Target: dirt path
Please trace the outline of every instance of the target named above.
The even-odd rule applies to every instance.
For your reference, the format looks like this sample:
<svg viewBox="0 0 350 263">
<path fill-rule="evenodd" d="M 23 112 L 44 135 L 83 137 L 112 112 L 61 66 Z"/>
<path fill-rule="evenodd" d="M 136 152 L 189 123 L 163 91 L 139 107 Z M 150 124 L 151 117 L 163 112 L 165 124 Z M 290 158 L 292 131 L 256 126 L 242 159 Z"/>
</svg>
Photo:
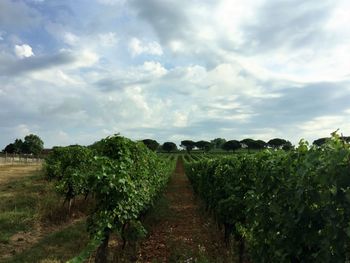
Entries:
<svg viewBox="0 0 350 263">
<path fill-rule="evenodd" d="M 197 260 L 205 258 L 208 260 L 214 258 L 222 252 L 222 242 L 220 239 L 220 234 L 217 233 L 216 226 L 206 217 L 201 215 L 199 204 L 194 195 L 192 188 L 188 179 L 185 175 L 182 159 L 178 159 L 175 172 L 165 192 L 165 198 L 168 203 L 170 216 L 153 228 L 147 240 L 142 243 L 139 253 L 139 258 L 138 262 L 197 262 Z M 215 262 L 210 260 L 209 262 Z"/>
</svg>

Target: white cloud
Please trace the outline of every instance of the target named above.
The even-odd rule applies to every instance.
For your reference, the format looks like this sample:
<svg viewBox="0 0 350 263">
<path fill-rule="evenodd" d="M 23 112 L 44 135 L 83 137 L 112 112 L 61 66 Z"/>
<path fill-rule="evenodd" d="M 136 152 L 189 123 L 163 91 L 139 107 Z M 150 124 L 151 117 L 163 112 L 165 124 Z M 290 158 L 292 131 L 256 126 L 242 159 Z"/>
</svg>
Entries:
<svg viewBox="0 0 350 263">
<path fill-rule="evenodd" d="M 219 34 L 224 35 L 226 40 L 234 47 L 238 47 L 242 45 L 246 40 L 242 27 L 246 22 L 252 23 L 256 23 L 256 12 L 263 1 L 259 0 L 250 0 L 246 1 L 234 0 L 222 0 L 215 6 L 214 10 L 207 10 L 213 13 L 213 20 L 209 24 L 213 22 L 213 27 L 216 32 L 216 38 Z"/>
<path fill-rule="evenodd" d="M 176 111 L 174 113 L 174 117 L 173 117 L 174 119 L 173 126 L 178 127 L 186 127 L 188 124 L 188 113 Z"/>
<path fill-rule="evenodd" d="M 129 43 L 129 50 L 131 54 L 134 57 L 143 54 L 147 54 L 152 55 L 159 56 L 163 55 L 163 52 L 162 48 L 159 43 L 155 42 L 156 41 L 145 43 L 144 43 L 140 40 L 137 38 L 132 38 Z"/>
<path fill-rule="evenodd" d="M 59 68 L 50 68 L 32 72 L 29 75 L 33 81 L 44 81 L 47 83 L 51 83 L 52 85 L 67 86 L 72 86 L 83 85 L 84 83 L 81 79 L 81 77 L 75 74 L 70 74 L 64 70 L 63 71 L 64 66 Z"/>
<path fill-rule="evenodd" d="M 115 33 L 113 32 L 109 32 L 104 34 L 99 34 L 99 38 L 102 45 L 108 47 L 115 46 L 117 44 L 118 40 Z"/>
<path fill-rule="evenodd" d="M 155 77 L 160 77 L 166 74 L 167 72 L 167 70 L 158 62 L 150 61 L 146 61 L 140 68 L 141 70 L 147 74 L 149 74 Z"/>
<path fill-rule="evenodd" d="M 172 51 L 172 52 L 176 53 L 180 53 L 185 51 L 185 47 L 184 43 L 180 40 L 172 40 L 171 42 L 170 40 L 169 46 Z"/>
<path fill-rule="evenodd" d="M 27 58 L 33 56 L 34 56 L 34 54 L 32 50 L 32 47 L 27 44 L 22 44 L 24 45 L 15 45 L 14 51 L 17 57 L 22 58 L 20 59 Z"/>
<path fill-rule="evenodd" d="M 75 46 L 78 42 L 79 41 L 79 37 L 74 34 L 70 32 L 63 32 L 63 39 L 64 43 L 65 43 L 71 46 Z"/>
<path fill-rule="evenodd" d="M 95 52 L 91 50 L 87 49 L 81 49 L 83 50 L 74 52 L 77 57 L 77 58 L 76 62 L 71 65 L 76 68 L 85 67 L 90 67 L 97 63 L 99 60 L 99 55 Z"/>
<path fill-rule="evenodd" d="M 349 30 L 347 26 L 350 22 L 350 18 L 347 12 L 348 11 L 350 7 L 350 3 L 346 0 L 339 0 L 332 11 L 326 24 L 325 25 L 325 29 L 334 32 L 341 33 L 345 33 Z"/>
<path fill-rule="evenodd" d="M 321 116 L 305 122 L 297 126 L 301 129 L 301 133 L 304 137 L 316 139 L 322 137 L 328 137 L 333 132 L 339 128 L 339 133 L 344 133 L 345 135 L 349 134 L 350 130 L 350 125 L 347 121 L 350 117 L 349 113 L 348 115 L 335 115 Z"/>
</svg>

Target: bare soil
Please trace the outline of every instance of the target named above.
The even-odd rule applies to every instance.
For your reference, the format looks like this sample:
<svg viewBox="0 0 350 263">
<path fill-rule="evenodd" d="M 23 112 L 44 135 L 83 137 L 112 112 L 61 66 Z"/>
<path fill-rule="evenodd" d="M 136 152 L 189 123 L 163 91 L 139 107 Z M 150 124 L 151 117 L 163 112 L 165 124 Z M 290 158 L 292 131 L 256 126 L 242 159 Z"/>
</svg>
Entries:
<svg viewBox="0 0 350 263">
<path fill-rule="evenodd" d="M 165 192 L 165 198 L 168 202 L 171 216 L 166 218 L 153 227 L 149 236 L 140 246 L 137 262 L 219 262 L 218 259 L 223 257 L 226 252 L 219 232 L 214 222 L 210 220 L 210 217 L 203 214 L 200 203 L 195 197 L 189 181 L 184 172 L 183 162 L 180 158 L 177 163 L 175 172 Z M 209 261 L 203 261 L 204 258 Z"/>
</svg>

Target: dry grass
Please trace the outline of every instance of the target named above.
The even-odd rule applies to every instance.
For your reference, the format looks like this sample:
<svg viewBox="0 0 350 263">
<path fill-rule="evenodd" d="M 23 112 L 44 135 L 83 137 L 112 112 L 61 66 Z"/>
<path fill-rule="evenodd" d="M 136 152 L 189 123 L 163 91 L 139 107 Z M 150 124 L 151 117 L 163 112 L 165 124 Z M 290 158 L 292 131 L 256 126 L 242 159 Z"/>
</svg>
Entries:
<svg viewBox="0 0 350 263">
<path fill-rule="evenodd" d="M 33 174 L 42 170 L 42 166 L 41 164 L 35 165 L 13 164 L 15 165 L 9 164 L 2 164 L 4 165 L 0 165 L 0 185 L 2 185 L 11 181 L 21 179 L 25 177 L 32 176 Z"/>
</svg>

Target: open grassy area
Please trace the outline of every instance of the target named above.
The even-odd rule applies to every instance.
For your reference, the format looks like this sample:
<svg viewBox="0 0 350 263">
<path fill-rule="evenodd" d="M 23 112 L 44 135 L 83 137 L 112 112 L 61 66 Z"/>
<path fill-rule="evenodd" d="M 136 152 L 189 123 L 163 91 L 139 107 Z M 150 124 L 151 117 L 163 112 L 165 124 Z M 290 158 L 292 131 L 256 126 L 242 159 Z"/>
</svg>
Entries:
<svg viewBox="0 0 350 263">
<path fill-rule="evenodd" d="M 53 183 L 47 181 L 44 177 L 44 173 L 41 166 L 7 165 L 1 165 L 0 170 L 0 260 L 8 260 L 5 262 L 40 262 L 42 259 L 55 257 L 56 259 L 65 260 L 79 252 L 81 247 L 87 243 L 87 236 L 85 225 L 82 221 L 89 206 L 85 202 L 78 200 L 70 217 L 68 214 L 67 206 L 63 206 L 63 198 L 57 194 Z M 81 223 L 73 223 L 77 221 Z"/>
<path fill-rule="evenodd" d="M 48 192 L 50 185 L 42 181 L 42 174 L 40 167 L 28 169 L 24 167 L 20 167 L 0 166 L 0 175 L 2 184 L 0 186 L 0 243 L 9 243 L 11 236 L 20 231 L 27 231 L 33 228 L 35 222 L 39 216 L 38 212 L 41 210 L 39 206 L 39 201 L 44 192 Z"/>
</svg>

